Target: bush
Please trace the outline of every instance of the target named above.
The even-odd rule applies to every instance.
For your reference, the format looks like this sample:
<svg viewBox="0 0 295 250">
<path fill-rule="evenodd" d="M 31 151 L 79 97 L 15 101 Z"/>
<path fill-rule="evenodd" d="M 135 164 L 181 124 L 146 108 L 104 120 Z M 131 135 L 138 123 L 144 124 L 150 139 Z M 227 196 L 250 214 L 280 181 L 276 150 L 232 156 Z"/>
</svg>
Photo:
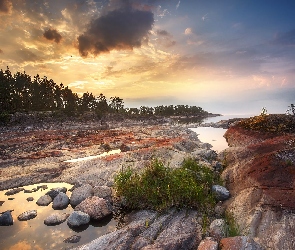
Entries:
<svg viewBox="0 0 295 250">
<path fill-rule="evenodd" d="M 195 208 L 206 211 L 206 213 L 213 210 L 215 204 L 215 200 L 214 196 L 211 192 L 211 188 L 213 184 L 220 183 L 219 176 L 208 168 L 200 165 L 191 158 L 185 159 L 181 167 L 174 169 L 167 167 L 159 160 L 154 160 L 143 169 L 142 173 L 137 173 L 129 167 L 117 174 L 114 181 L 115 183 L 114 187 L 117 195 L 123 197 L 125 200 L 127 207 L 133 209 L 143 209 L 145 208 L 159 210 L 164 210 L 174 206 L 180 208 L 184 207 Z"/>
</svg>

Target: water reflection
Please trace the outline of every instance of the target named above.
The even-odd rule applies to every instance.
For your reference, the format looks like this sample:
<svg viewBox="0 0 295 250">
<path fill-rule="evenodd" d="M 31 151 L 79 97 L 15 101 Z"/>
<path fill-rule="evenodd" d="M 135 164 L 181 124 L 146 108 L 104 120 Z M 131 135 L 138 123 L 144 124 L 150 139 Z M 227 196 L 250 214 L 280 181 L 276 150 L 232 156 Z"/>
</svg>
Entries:
<svg viewBox="0 0 295 250">
<path fill-rule="evenodd" d="M 74 159 L 68 160 L 64 161 L 66 162 L 72 162 L 70 163 L 83 161 L 99 158 L 105 156 L 111 155 L 113 154 L 117 154 L 121 152 L 121 150 L 119 149 L 115 149 L 117 150 L 112 150 L 108 152 L 105 152 L 101 154 L 93 156 L 89 156 L 81 158 Z"/>
<path fill-rule="evenodd" d="M 112 216 L 107 217 L 105 220 L 99 221 L 91 220 L 89 224 L 84 227 L 72 229 L 68 227 L 66 221 L 56 226 L 45 226 L 44 221 L 51 213 L 71 213 L 74 209 L 70 206 L 63 210 L 53 210 L 51 204 L 47 206 L 39 206 L 35 203 L 39 198 L 52 188 L 63 187 L 70 189 L 72 185 L 65 183 L 42 183 L 44 184 L 32 185 L 24 187 L 26 190 L 35 188 L 40 185 L 48 185 L 48 190 L 41 190 L 31 193 L 26 193 L 22 192 L 9 196 L 5 195 L 5 191 L 0 191 L 0 201 L 5 201 L 0 208 L 0 213 L 9 210 L 13 210 L 12 214 L 14 222 L 13 226 L 0 226 L 0 249 L 63 249 L 84 244 L 106 233 L 115 229 L 116 223 Z M 28 210 L 37 210 L 37 217 L 27 221 L 18 221 L 17 216 Z M 74 235 L 78 235 L 82 237 L 79 243 L 64 243 L 63 240 Z M 27 197 L 33 197 L 34 201 L 27 201 Z M 70 191 L 66 193 L 70 198 Z M 8 198 L 15 198 L 12 200 L 8 200 Z"/>
</svg>

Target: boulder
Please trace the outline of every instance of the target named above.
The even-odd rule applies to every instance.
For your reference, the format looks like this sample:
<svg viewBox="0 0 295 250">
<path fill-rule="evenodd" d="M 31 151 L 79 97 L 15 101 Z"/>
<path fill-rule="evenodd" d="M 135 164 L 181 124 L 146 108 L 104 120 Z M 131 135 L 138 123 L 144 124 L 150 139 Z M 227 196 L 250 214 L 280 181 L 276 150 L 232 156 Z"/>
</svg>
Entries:
<svg viewBox="0 0 295 250">
<path fill-rule="evenodd" d="M 227 200 L 230 196 L 230 192 L 224 187 L 219 185 L 213 185 L 212 187 L 212 191 L 218 201 L 223 201 Z"/>
<path fill-rule="evenodd" d="M 209 229 L 209 233 L 211 237 L 218 241 L 220 241 L 220 239 L 225 237 L 226 235 L 226 223 L 224 219 L 215 219 L 210 225 Z"/>
<path fill-rule="evenodd" d="M 53 225 L 57 225 L 63 223 L 69 216 L 69 214 L 65 213 L 54 213 L 50 215 L 44 220 L 44 224 L 49 226 Z"/>
<path fill-rule="evenodd" d="M 37 215 L 37 210 L 29 210 L 21 214 L 17 217 L 19 221 L 24 221 L 32 219 L 36 217 Z"/>
<path fill-rule="evenodd" d="M 227 249 L 234 250 L 262 250 L 263 248 L 251 238 L 247 236 L 235 236 L 237 237 L 233 237 L 225 238 L 221 239 L 220 244 L 220 250 L 229 250 Z"/>
<path fill-rule="evenodd" d="M 110 187 L 106 186 L 95 186 L 93 189 L 93 196 L 97 196 L 97 197 L 105 199 L 110 202 L 112 201 L 112 189 Z"/>
<path fill-rule="evenodd" d="M 68 217 L 67 224 L 71 227 L 78 227 L 85 224 L 88 224 L 90 220 L 90 216 L 87 214 L 83 212 L 79 211 L 75 211 L 71 213 L 72 214 Z"/>
<path fill-rule="evenodd" d="M 60 192 L 56 190 L 51 190 L 47 192 L 46 195 L 50 196 L 52 200 L 57 196 Z"/>
<path fill-rule="evenodd" d="M 218 242 L 213 239 L 214 238 L 208 237 L 203 240 L 202 240 L 197 249 L 198 250 L 218 250 Z"/>
<path fill-rule="evenodd" d="M 13 218 L 11 214 L 11 211 L 5 211 L 7 212 L 3 212 L 0 216 L 0 226 L 8 226 L 13 225 Z"/>
<path fill-rule="evenodd" d="M 63 209 L 67 207 L 69 205 L 70 201 L 68 197 L 65 193 L 60 192 L 54 199 L 53 201 L 52 208 L 55 209 Z"/>
<path fill-rule="evenodd" d="M 33 201 L 34 199 L 34 197 L 29 197 L 25 200 L 29 201 Z"/>
<path fill-rule="evenodd" d="M 92 219 L 94 219 L 98 220 L 103 218 L 111 214 L 112 212 L 112 207 L 108 201 L 102 198 L 100 198 L 96 196 L 92 196 L 87 198 L 78 205 L 75 208 L 76 211 L 81 211 L 88 214 Z"/>
<path fill-rule="evenodd" d="M 74 189 L 71 195 L 70 199 L 70 203 L 72 206 L 76 206 L 82 202 L 84 200 L 89 197 L 93 195 L 93 189 L 91 185 L 87 184 L 86 184 Z"/>
<path fill-rule="evenodd" d="M 36 204 L 40 206 L 47 206 L 52 202 L 52 198 L 48 195 L 44 195 L 42 196 L 37 200 Z"/>
</svg>

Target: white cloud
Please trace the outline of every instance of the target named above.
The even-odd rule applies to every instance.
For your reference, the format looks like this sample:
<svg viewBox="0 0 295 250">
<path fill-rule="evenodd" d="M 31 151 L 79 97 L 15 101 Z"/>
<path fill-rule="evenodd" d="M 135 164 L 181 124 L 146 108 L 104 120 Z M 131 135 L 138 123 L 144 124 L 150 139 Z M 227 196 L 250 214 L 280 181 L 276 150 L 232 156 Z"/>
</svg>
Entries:
<svg viewBox="0 0 295 250">
<path fill-rule="evenodd" d="M 184 33 L 185 35 L 189 35 L 193 34 L 192 29 L 190 28 L 186 28 Z"/>
<path fill-rule="evenodd" d="M 176 11 L 179 7 L 181 2 L 180 0 L 176 6 Z"/>
</svg>

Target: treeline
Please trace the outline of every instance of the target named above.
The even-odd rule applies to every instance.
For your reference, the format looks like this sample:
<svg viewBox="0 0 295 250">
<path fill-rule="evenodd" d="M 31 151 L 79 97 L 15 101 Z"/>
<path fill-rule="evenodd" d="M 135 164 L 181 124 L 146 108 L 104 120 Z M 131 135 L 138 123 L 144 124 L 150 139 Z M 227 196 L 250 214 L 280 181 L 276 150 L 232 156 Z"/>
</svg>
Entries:
<svg viewBox="0 0 295 250">
<path fill-rule="evenodd" d="M 208 114 L 202 108 L 194 106 L 182 105 L 173 105 L 152 107 L 142 106 L 139 108 L 125 108 L 123 99 L 117 96 L 111 97 L 108 102 L 106 97 L 102 94 L 96 97 L 91 93 L 86 92 L 80 97 L 69 88 L 64 86 L 62 83 L 58 84 L 44 76 L 42 79 L 38 74 L 32 78 L 29 74 L 17 72 L 13 76 L 8 67 L 5 71 L 0 70 L 0 114 L 9 114 L 17 112 L 44 111 L 55 111 L 63 113 L 67 115 L 77 115 L 89 111 L 93 112 L 100 117 L 104 115 L 104 114 L 115 113 L 125 114 L 129 116 L 147 116 L 151 115 L 168 116 L 179 115 L 196 116 Z"/>
</svg>

